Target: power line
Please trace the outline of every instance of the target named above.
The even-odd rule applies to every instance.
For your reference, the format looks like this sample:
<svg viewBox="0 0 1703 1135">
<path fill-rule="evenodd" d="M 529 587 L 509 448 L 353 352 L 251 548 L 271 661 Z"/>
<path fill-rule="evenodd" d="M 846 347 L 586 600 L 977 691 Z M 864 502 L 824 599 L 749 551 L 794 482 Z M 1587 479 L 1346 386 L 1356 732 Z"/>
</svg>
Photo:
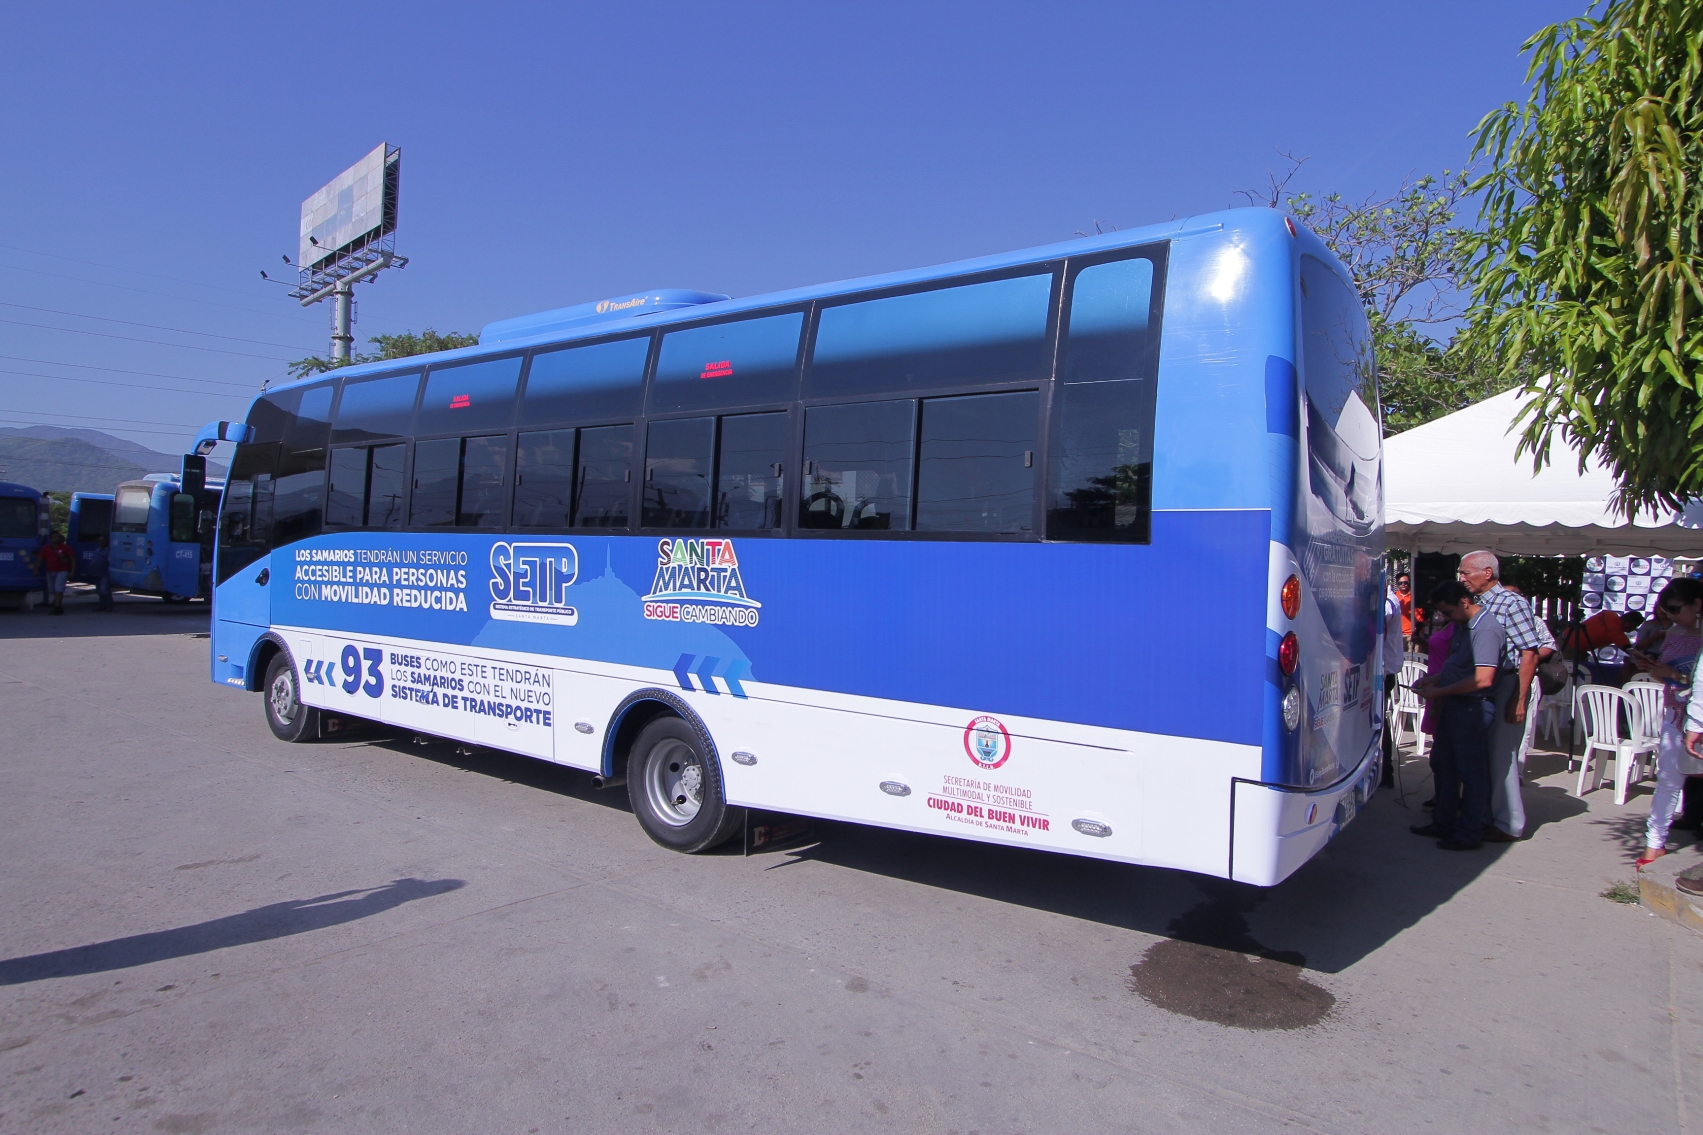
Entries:
<svg viewBox="0 0 1703 1135">
<path fill-rule="evenodd" d="M 190 431 L 183 430 L 175 431 L 153 430 L 133 430 L 128 432 L 142 433 L 152 436 L 164 436 L 182 438 L 187 436 L 194 437 Z M 49 443 L 58 440 L 83 440 L 81 439 L 49 439 L 0 435 L 0 443 L 11 439 Z M 11 421 L 11 426 L 23 426 L 42 425 L 47 423 Z M 31 458 L 49 461 L 55 460 L 51 457 Z M 16 454 L 5 460 L 15 460 L 20 459 Z M 84 444 L 94 445 L 94 443 L 85 441 Z M 0 423 L 8 420 L 0 418 Z"/>
<path fill-rule="evenodd" d="M 84 383 L 111 385 L 131 389 L 140 389 L 161 392 L 194 394 L 201 397 L 240 399 L 247 396 L 219 391 L 209 391 L 189 389 L 177 387 L 160 387 L 154 384 L 85 378 L 74 376 L 62 376 L 42 374 L 38 372 L 28 372 L 0 369 L 0 375 L 28 376 L 60 381 L 72 381 Z"/>
<path fill-rule="evenodd" d="M 292 361 L 275 356 L 265 356 L 244 352 L 239 352 L 222 349 L 142 339 L 102 332 L 65 328 L 49 325 L 4 319 L 0 319 L 0 323 L 21 326 L 59 331 L 154 345 L 159 345 L 179 349 L 189 349 L 207 352 L 266 359 L 270 361 Z"/>
<path fill-rule="evenodd" d="M 265 311 L 221 303 L 196 297 L 181 296 L 157 291 L 150 288 L 144 288 L 58 273 L 6 264 L 0 264 L 0 269 L 26 273 L 133 292 L 159 298 L 165 298 L 290 321 L 300 323 L 299 317 L 306 314 L 305 310 L 287 314 L 282 311 Z"/>
<path fill-rule="evenodd" d="M 99 267 L 216 290 L 253 297 L 257 294 L 240 289 L 180 278 L 66 256 L 62 254 L 48 253 L 9 244 L 0 244 L 0 248 L 90 266 Z"/>
<path fill-rule="evenodd" d="M 125 418 L 110 418 L 83 415 L 85 416 L 73 416 L 75 420 L 92 421 L 100 421 L 124 423 L 133 421 L 140 424 L 170 426 L 182 429 L 188 429 L 193 428 L 181 422 L 166 422 L 142 420 Z M 4 412 L 8 414 L 21 414 L 37 416 L 62 418 L 66 416 L 53 412 L 20 410 L 15 409 Z"/>
<path fill-rule="evenodd" d="M 291 344 L 285 344 L 268 341 L 259 341 L 238 337 L 131 321 L 82 313 L 77 313 L 0 301 L 1 306 L 78 318 L 83 318 L 120 324 L 128 326 L 209 337 L 258 345 L 268 345 L 293 350 L 311 351 L 313 349 Z"/>
<path fill-rule="evenodd" d="M 80 369 L 91 369 L 104 372 L 130 374 L 147 377 L 153 377 L 232 386 L 247 390 L 256 390 L 259 386 L 246 383 L 239 383 L 222 380 L 201 379 L 150 372 L 141 372 L 119 368 L 115 368 L 50 360 L 41 360 L 30 358 L 0 355 L 0 359 L 43 365 L 74 367 Z"/>
</svg>

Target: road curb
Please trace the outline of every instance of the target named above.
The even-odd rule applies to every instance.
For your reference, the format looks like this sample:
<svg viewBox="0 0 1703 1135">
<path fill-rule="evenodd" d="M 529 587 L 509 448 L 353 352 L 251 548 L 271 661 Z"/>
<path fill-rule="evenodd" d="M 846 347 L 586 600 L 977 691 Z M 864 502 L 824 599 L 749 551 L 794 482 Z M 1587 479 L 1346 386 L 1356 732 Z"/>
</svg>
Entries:
<svg viewBox="0 0 1703 1135">
<path fill-rule="evenodd" d="M 1660 916 L 1684 926 L 1697 933 L 1703 934 L 1703 896 L 1686 895 L 1675 887 L 1675 881 L 1682 872 L 1693 877 L 1702 872 L 1696 854 L 1674 854 L 1670 853 L 1639 871 L 1638 882 L 1641 905 Z"/>
</svg>

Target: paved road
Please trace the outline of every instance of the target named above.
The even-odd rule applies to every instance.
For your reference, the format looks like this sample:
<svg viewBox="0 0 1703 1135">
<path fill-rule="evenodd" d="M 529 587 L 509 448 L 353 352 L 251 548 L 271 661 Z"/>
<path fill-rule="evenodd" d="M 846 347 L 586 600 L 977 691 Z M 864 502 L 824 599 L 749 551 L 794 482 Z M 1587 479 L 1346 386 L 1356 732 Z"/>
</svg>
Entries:
<svg viewBox="0 0 1703 1135">
<path fill-rule="evenodd" d="M 257 699 L 206 682 L 205 612 L 138 600 L 99 616 L 79 597 L 68 615 L 0 614 L 0 1131 L 836 1132 L 1699 1131 L 1703 1122 L 1703 938 L 1597 894 L 1626 869 L 1648 793 L 1617 810 L 1606 792 L 1572 800 L 1556 759 L 1537 758 L 1529 800 L 1540 825 L 1528 843 L 1452 856 L 1406 834 L 1426 785 L 1412 783 L 1405 808 L 1387 791 L 1326 853 L 1283 886 L 1266 893 L 1178 874 L 831 824 L 793 851 L 678 857 L 650 843 L 615 792 L 595 792 L 580 772 L 380 734 L 289 747 L 270 738 Z"/>
</svg>

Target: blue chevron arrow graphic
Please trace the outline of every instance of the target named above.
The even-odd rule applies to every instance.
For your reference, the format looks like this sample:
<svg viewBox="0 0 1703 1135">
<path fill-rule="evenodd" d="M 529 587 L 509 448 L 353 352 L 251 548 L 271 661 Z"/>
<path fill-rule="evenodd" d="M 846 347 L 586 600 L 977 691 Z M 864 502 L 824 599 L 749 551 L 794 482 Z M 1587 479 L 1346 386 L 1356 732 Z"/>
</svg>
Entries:
<svg viewBox="0 0 1703 1135">
<path fill-rule="evenodd" d="M 748 671 L 749 665 L 745 659 L 733 659 L 728 663 L 725 671 L 721 676 L 728 688 L 729 693 L 736 698 L 743 699 L 748 697 L 739 681 L 740 677 Z"/>
<path fill-rule="evenodd" d="M 695 656 L 683 653 L 679 658 L 673 670 L 681 689 L 692 692 L 695 688 L 690 679 L 690 668 Z"/>
<path fill-rule="evenodd" d="M 705 656 L 693 672 L 697 675 L 705 691 L 711 694 L 719 695 L 721 691 L 716 686 L 713 680 L 713 672 L 720 660 L 714 656 Z"/>
</svg>

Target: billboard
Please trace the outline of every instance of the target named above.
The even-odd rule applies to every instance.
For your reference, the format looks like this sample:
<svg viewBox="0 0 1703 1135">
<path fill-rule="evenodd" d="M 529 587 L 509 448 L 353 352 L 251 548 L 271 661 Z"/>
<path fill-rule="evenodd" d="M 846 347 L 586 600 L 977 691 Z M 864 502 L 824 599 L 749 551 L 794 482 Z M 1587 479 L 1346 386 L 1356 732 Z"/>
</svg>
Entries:
<svg viewBox="0 0 1703 1135">
<path fill-rule="evenodd" d="M 359 249 L 396 230 L 400 159 L 400 150 L 383 143 L 302 203 L 298 265 L 317 270 L 334 261 L 337 257 Z"/>
</svg>

